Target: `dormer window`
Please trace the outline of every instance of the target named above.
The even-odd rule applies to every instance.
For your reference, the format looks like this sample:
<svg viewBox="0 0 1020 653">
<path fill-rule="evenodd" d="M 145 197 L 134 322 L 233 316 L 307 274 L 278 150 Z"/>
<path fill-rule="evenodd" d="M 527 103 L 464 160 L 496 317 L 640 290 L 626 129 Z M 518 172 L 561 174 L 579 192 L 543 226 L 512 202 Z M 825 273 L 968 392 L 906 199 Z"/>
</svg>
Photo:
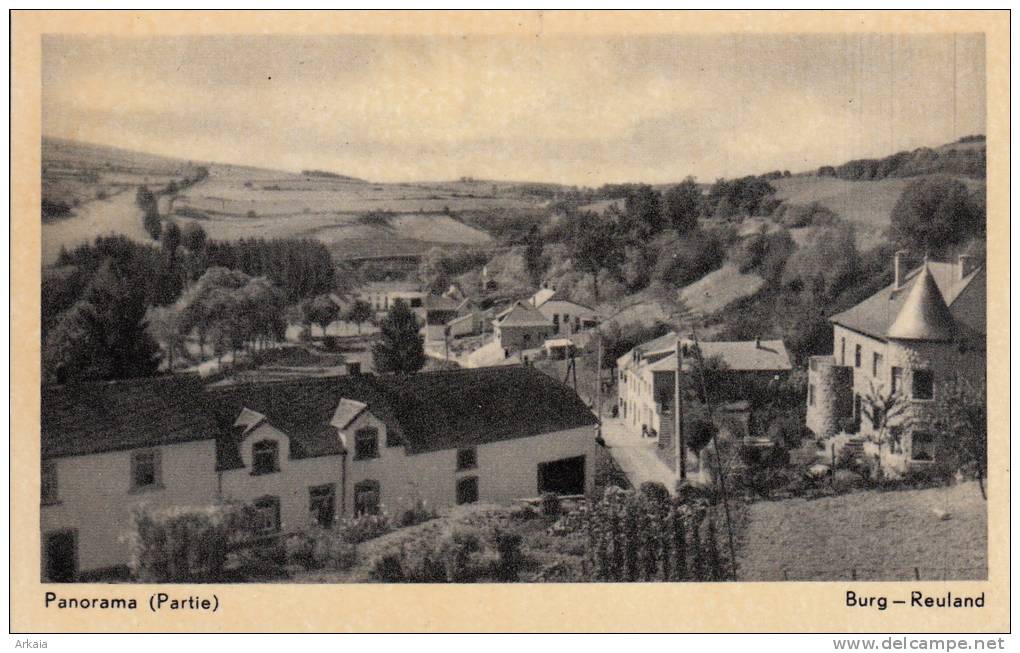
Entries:
<svg viewBox="0 0 1020 653">
<path fill-rule="evenodd" d="M 379 457 L 378 429 L 371 427 L 367 427 L 358 430 L 355 434 L 355 454 L 354 459 L 359 460 Z"/>
<path fill-rule="evenodd" d="M 274 473 L 280 471 L 279 464 L 279 446 L 277 441 L 273 440 L 264 440 L 255 443 L 252 448 L 252 475 L 258 475 Z"/>
</svg>

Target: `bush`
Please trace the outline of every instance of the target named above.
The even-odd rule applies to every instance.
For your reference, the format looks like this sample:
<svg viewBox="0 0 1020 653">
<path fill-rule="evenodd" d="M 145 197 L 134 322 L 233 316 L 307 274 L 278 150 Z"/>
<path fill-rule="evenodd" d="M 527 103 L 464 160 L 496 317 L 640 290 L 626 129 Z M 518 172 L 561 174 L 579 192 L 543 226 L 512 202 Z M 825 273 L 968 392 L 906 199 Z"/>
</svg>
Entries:
<svg viewBox="0 0 1020 653">
<path fill-rule="evenodd" d="M 538 517 L 538 512 L 534 507 L 529 504 L 523 504 L 525 505 L 514 507 L 510 513 L 510 519 L 513 521 L 528 521 Z"/>
<path fill-rule="evenodd" d="M 393 526 L 388 516 L 384 514 L 376 515 L 362 515 L 341 520 L 339 524 L 338 532 L 344 541 L 354 544 L 358 544 L 393 531 Z"/>
<path fill-rule="evenodd" d="M 401 513 L 398 522 L 400 527 L 408 527 L 423 523 L 438 517 L 436 511 L 431 509 L 426 506 L 424 501 L 419 499 L 415 503 L 412 507 L 405 510 Z"/>
<path fill-rule="evenodd" d="M 654 274 L 655 279 L 669 286 L 681 287 L 696 281 L 722 264 L 724 256 L 724 247 L 720 237 L 705 231 L 695 231 L 682 238 L 672 238 L 665 241 L 659 251 Z"/>
<path fill-rule="evenodd" d="M 130 557 L 129 566 L 135 579 L 141 582 L 193 582 L 214 581 L 222 578 L 231 545 L 245 538 L 246 508 L 234 505 L 219 505 L 202 508 L 176 508 L 160 510 L 151 510 L 143 506 L 133 510 L 129 539 Z"/>
<path fill-rule="evenodd" d="M 541 512 L 543 516 L 550 517 L 559 516 L 562 510 L 560 499 L 558 495 L 550 492 L 545 492 L 541 498 Z"/>
<path fill-rule="evenodd" d="M 306 569 L 318 569 L 327 568 L 341 570 L 351 569 L 357 561 L 357 545 L 344 540 L 336 533 L 328 529 L 315 527 L 288 536 L 285 543 L 287 563 L 300 565 Z"/>
<path fill-rule="evenodd" d="M 767 438 L 787 449 L 795 449 L 799 447 L 805 434 L 805 427 L 802 421 L 799 417 L 788 416 L 778 418 L 772 421 L 769 425 L 767 432 Z"/>
<path fill-rule="evenodd" d="M 650 481 L 646 481 L 641 484 L 639 488 L 639 492 L 652 503 L 657 505 L 670 503 L 670 495 L 668 490 L 662 483 Z"/>
<path fill-rule="evenodd" d="M 253 210 L 249 210 L 246 214 L 246 218 L 253 219 L 257 217 L 257 213 Z"/>
<path fill-rule="evenodd" d="M 404 574 L 401 554 L 392 552 L 381 555 L 373 561 L 369 574 L 371 579 L 381 582 L 387 583 L 404 582 L 406 578 Z"/>
<path fill-rule="evenodd" d="M 517 582 L 524 562 L 524 557 L 521 549 L 522 537 L 518 534 L 497 529 L 494 535 L 494 539 L 499 558 L 496 564 L 495 575 L 500 582 Z"/>
</svg>

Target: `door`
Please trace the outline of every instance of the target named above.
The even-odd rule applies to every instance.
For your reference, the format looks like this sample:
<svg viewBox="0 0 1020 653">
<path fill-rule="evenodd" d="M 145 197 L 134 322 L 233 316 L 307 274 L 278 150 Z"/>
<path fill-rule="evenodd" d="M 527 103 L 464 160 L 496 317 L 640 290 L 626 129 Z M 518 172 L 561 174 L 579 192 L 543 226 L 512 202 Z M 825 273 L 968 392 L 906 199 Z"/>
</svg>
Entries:
<svg viewBox="0 0 1020 653">
<path fill-rule="evenodd" d="M 44 562 L 45 566 L 45 580 L 49 582 L 74 582 L 77 575 L 77 544 L 75 532 L 67 530 L 47 534 L 45 540 Z"/>
<path fill-rule="evenodd" d="M 577 456 L 538 464 L 538 490 L 540 494 L 550 492 L 560 495 L 579 495 L 585 493 L 585 456 Z"/>
</svg>

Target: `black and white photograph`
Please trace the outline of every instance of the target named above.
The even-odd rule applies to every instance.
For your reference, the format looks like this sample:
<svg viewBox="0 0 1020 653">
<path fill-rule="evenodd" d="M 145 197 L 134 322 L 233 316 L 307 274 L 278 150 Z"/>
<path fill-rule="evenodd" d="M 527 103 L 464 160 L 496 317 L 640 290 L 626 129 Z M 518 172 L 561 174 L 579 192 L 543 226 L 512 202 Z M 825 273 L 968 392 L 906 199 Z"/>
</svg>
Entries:
<svg viewBox="0 0 1020 653">
<path fill-rule="evenodd" d="M 68 583 L 130 584 L 613 583 L 988 581 L 989 501 L 1009 488 L 989 482 L 987 383 L 986 39 L 984 33 L 796 32 L 613 34 L 428 33 L 415 34 L 43 33 L 41 45 L 41 223 L 39 577 L 56 602 L 81 600 Z M 984 601 L 971 593 L 935 593 L 937 601 Z"/>
</svg>

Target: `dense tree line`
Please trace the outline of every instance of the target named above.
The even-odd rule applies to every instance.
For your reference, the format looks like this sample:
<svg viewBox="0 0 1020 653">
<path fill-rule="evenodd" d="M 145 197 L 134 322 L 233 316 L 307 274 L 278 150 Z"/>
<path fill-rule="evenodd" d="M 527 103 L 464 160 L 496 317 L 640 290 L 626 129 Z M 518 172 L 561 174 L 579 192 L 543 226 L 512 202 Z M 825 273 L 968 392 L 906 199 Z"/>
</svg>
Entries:
<svg viewBox="0 0 1020 653">
<path fill-rule="evenodd" d="M 818 176 L 826 176 L 849 180 L 878 180 L 888 178 L 898 178 L 932 174 L 947 174 L 983 178 L 986 172 L 986 148 L 956 148 L 949 146 L 941 149 L 921 148 L 911 151 L 903 151 L 883 158 L 853 160 L 838 166 L 821 166 L 817 172 Z M 961 140 L 961 143 L 974 142 Z"/>
<path fill-rule="evenodd" d="M 324 244 L 308 240 L 251 240 L 235 242 L 209 241 L 200 226 L 191 222 L 182 228 L 168 222 L 159 246 L 147 245 L 122 236 L 101 236 L 92 243 L 61 252 L 55 267 L 45 271 L 41 290 L 44 375 L 48 382 L 140 376 L 154 373 L 160 361 L 153 334 L 167 347 L 167 356 L 173 358 L 184 338 L 194 332 L 221 352 L 279 339 L 283 335 L 285 305 L 338 290 L 337 272 Z"/>
</svg>

